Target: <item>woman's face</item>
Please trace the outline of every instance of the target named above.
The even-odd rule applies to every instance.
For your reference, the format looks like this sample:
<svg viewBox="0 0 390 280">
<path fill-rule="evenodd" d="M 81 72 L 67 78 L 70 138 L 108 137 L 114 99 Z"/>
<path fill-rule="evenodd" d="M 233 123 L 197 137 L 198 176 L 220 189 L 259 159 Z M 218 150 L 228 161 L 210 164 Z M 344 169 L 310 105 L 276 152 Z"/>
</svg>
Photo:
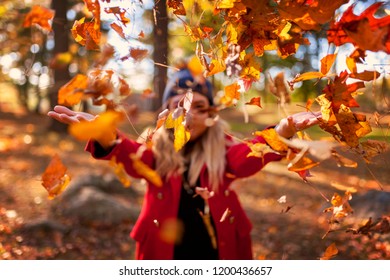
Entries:
<svg viewBox="0 0 390 280">
<path fill-rule="evenodd" d="M 189 132 L 191 136 L 189 141 L 193 141 L 197 139 L 206 132 L 207 128 L 206 121 L 210 116 L 210 105 L 208 99 L 204 95 L 194 92 L 190 110 L 186 113 L 188 117 L 188 122 L 187 120 L 186 127 Z M 170 111 L 175 110 L 180 102 L 182 102 L 184 95 L 178 95 L 171 98 L 168 107 Z"/>
</svg>

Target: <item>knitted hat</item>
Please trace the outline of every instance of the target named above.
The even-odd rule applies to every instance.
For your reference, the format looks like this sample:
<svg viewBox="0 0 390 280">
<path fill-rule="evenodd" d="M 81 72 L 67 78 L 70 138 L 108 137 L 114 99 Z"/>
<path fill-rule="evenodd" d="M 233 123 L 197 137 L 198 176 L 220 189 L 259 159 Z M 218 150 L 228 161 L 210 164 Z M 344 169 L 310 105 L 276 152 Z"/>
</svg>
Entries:
<svg viewBox="0 0 390 280">
<path fill-rule="evenodd" d="M 192 89 L 192 91 L 202 94 L 207 98 L 211 106 L 215 105 L 213 101 L 212 86 L 209 80 L 205 80 L 201 82 L 194 79 L 194 78 L 188 69 L 184 68 L 174 74 L 171 79 L 168 80 L 163 96 L 163 100 L 162 101 L 165 105 L 169 99 L 174 96 L 185 93 L 187 89 Z"/>
</svg>

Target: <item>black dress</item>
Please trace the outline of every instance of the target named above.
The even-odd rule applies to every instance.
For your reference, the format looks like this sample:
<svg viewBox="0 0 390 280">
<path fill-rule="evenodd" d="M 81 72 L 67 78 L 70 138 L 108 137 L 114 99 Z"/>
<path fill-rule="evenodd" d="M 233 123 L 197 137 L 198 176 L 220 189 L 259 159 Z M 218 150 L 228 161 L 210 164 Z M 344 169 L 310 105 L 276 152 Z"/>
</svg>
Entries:
<svg viewBox="0 0 390 280">
<path fill-rule="evenodd" d="M 184 229 L 183 236 L 181 242 L 174 247 L 174 260 L 218 260 L 218 250 L 213 247 L 211 239 L 201 215 L 199 211 L 203 212 L 205 207 L 205 201 L 200 195 L 194 196 L 194 189 L 192 188 L 185 187 L 186 181 L 185 179 L 181 192 L 181 195 L 179 205 L 178 219 L 183 223 Z M 211 224 L 215 231 L 215 226 L 213 221 L 211 218 Z M 183 180 L 187 177 L 184 173 Z"/>
</svg>

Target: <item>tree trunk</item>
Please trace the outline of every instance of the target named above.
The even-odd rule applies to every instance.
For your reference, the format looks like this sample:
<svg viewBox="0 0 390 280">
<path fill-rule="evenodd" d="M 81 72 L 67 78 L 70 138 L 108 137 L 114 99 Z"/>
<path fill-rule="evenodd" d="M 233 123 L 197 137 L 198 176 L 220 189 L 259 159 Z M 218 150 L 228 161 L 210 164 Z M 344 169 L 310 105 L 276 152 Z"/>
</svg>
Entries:
<svg viewBox="0 0 390 280">
<path fill-rule="evenodd" d="M 154 48 L 153 57 L 153 61 L 160 64 L 167 65 L 168 49 L 168 18 L 167 13 L 166 0 L 157 1 L 155 8 L 156 10 L 155 17 L 155 22 L 157 23 L 154 27 L 153 36 L 154 34 L 154 38 L 153 44 Z M 156 110 L 160 108 L 162 104 L 162 98 L 166 82 L 167 76 L 167 67 L 161 66 L 155 64 L 154 69 L 154 78 L 153 83 L 154 91 L 157 96 L 153 105 L 153 110 Z"/>
<path fill-rule="evenodd" d="M 53 52 L 53 56 L 59 53 L 67 52 L 69 47 L 69 27 L 68 29 L 66 14 L 68 10 L 68 0 L 52 0 L 51 8 L 55 11 L 55 15 L 52 26 L 54 33 L 54 40 L 55 44 Z M 62 67 L 59 69 L 54 69 L 54 84 L 50 90 L 49 94 L 50 96 L 50 107 L 52 108 L 58 104 L 58 90 L 66 83 L 70 80 L 70 75 L 67 67 Z M 67 126 L 57 121 L 52 120 L 49 129 L 53 131 L 62 132 L 67 132 Z"/>
</svg>

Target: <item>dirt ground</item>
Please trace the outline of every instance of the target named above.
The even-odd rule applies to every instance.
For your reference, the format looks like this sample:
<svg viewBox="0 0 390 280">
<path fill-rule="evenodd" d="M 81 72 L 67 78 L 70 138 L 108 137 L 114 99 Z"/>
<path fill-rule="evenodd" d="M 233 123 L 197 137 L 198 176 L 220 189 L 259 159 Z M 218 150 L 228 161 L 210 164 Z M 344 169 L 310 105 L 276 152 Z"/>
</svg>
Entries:
<svg viewBox="0 0 390 280">
<path fill-rule="evenodd" d="M 124 222 L 118 226 L 105 228 L 82 225 L 68 219 L 59 218 L 61 223 L 71 226 L 71 230 L 65 234 L 43 230 L 27 234 L 20 230 L 27 223 L 49 217 L 51 206 L 56 200 L 49 200 L 46 190 L 41 186 L 41 176 L 53 155 L 58 153 L 73 180 L 90 173 L 99 174 L 113 173 L 107 162 L 100 162 L 91 158 L 89 154 L 83 152 L 84 144 L 67 135 L 48 132 L 49 118 L 41 115 L 16 115 L 12 113 L 0 113 L 0 259 L 132 259 L 134 255 L 134 242 L 127 236 L 135 221 Z M 389 235 L 374 234 L 370 236 L 345 232 L 349 228 L 357 228 L 370 217 L 358 217 L 342 220 L 334 226 L 335 231 L 326 234 L 329 228 L 329 214 L 322 211 L 331 205 L 325 198 L 330 199 L 335 192 L 343 195 L 345 187 L 354 187 L 357 191 L 353 196 L 364 193 L 372 189 L 390 191 L 389 164 L 390 158 L 388 153 L 379 157 L 373 164 L 367 167 L 361 160 L 357 169 L 338 168 L 335 161 L 330 160 L 313 169 L 309 183 L 305 183 L 297 174 L 287 171 L 285 162 L 273 163 L 254 176 L 238 182 L 235 187 L 254 227 L 252 235 L 255 259 L 276 259 L 313 260 L 321 258 L 328 246 L 335 242 L 338 252 L 333 259 L 390 259 L 390 244 Z M 149 115 L 141 115 L 137 124 L 141 126 L 154 118 Z M 287 197 L 285 204 L 277 201 L 283 196 Z M 375 213 L 377 218 L 390 213 Z M 140 191 L 139 204 L 142 202 Z"/>
</svg>

